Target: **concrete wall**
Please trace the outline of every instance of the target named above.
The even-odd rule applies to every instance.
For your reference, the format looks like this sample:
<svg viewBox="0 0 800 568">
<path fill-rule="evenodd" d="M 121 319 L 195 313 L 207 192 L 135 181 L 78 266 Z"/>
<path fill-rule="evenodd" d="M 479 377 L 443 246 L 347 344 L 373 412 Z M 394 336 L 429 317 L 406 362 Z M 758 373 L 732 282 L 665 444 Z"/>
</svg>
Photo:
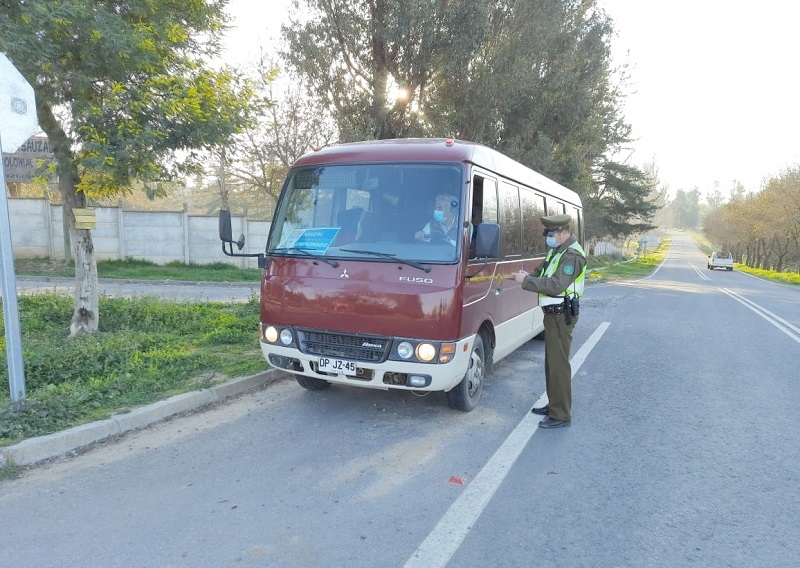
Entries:
<svg viewBox="0 0 800 568">
<path fill-rule="evenodd" d="M 191 216 L 186 212 L 153 212 L 131 211 L 110 207 L 95 207 L 97 227 L 91 231 L 97 260 L 113 260 L 129 258 L 149 260 L 158 264 L 165 264 L 173 261 L 201 264 L 224 262 L 244 268 L 257 268 L 257 258 L 231 258 L 223 254 L 218 236 L 218 217 Z M 12 246 L 15 258 L 42 258 L 65 259 L 65 250 L 62 206 L 49 204 L 47 200 L 9 198 L 9 206 Z M 235 216 L 232 220 L 234 237 L 245 234 L 246 243 L 242 253 L 258 253 L 264 250 L 271 222 L 250 220 Z"/>
</svg>

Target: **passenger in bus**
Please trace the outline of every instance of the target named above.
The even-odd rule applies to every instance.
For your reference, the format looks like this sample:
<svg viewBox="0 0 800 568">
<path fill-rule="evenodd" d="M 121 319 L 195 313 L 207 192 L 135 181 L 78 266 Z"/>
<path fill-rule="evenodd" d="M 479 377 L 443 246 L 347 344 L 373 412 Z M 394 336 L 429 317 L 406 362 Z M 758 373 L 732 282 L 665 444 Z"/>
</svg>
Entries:
<svg viewBox="0 0 800 568">
<path fill-rule="evenodd" d="M 353 242 L 360 237 L 362 220 L 365 212 L 362 207 L 356 206 L 353 208 L 341 211 L 337 216 L 337 220 L 339 227 L 339 231 L 333 244 L 336 246 L 342 246 Z"/>
<path fill-rule="evenodd" d="M 532 408 L 533 413 L 546 416 L 538 425 L 543 428 L 554 428 L 571 425 L 571 365 L 569 360 L 574 326 L 579 318 L 579 298 L 583 294 L 586 269 L 586 255 L 576 238 L 570 232 L 570 216 L 566 214 L 541 217 L 549 250 L 544 262 L 535 274 L 528 274 L 522 270 L 514 274 L 516 282 L 522 284 L 523 289 L 538 293 L 539 304 L 544 312 L 545 342 L 545 374 L 548 402 L 546 406 Z"/>
<path fill-rule="evenodd" d="M 458 201 L 454 196 L 446 194 L 436 195 L 433 214 L 433 219 L 426 224 L 422 229 L 416 232 L 414 236 L 415 240 L 434 243 L 441 243 L 445 242 L 455 246 L 459 237 L 460 232 L 456 216 L 458 209 Z"/>
</svg>

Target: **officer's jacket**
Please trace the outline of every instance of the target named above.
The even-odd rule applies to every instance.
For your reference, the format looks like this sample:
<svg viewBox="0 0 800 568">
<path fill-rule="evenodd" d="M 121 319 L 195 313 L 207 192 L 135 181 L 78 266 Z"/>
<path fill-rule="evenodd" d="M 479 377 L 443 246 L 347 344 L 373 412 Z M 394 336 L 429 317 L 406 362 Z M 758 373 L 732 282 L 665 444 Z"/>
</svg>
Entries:
<svg viewBox="0 0 800 568">
<path fill-rule="evenodd" d="M 539 304 L 544 305 L 561 303 L 564 295 L 574 292 L 582 296 L 586 267 L 585 253 L 574 236 L 570 236 L 563 244 L 556 249 L 549 252 L 545 262 L 549 262 L 542 276 L 529 275 L 523 280 L 522 289 L 540 293 Z"/>
</svg>

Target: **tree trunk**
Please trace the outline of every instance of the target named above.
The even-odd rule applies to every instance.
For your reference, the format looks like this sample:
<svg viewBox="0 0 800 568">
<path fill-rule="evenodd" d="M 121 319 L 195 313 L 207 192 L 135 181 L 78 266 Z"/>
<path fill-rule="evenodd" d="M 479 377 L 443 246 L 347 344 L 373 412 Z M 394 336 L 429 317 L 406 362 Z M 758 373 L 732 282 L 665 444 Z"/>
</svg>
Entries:
<svg viewBox="0 0 800 568">
<path fill-rule="evenodd" d="M 71 246 L 75 264 L 75 306 L 70 330 L 71 336 L 97 331 L 99 320 L 99 298 L 96 263 L 92 238 L 90 231 L 85 229 L 77 229 L 72 208 L 81 208 L 86 206 L 85 194 L 76 192 L 76 187 L 80 179 L 73 157 L 70 139 L 54 116 L 51 108 L 37 100 L 37 110 L 40 126 L 47 135 L 52 147 L 57 166 L 59 185 L 63 206 L 63 214 L 68 223 Z"/>
<path fill-rule="evenodd" d="M 74 336 L 83 333 L 89 333 L 98 331 L 99 317 L 99 297 L 97 269 L 92 237 L 89 229 L 77 229 L 72 209 L 85 207 L 86 201 L 84 194 L 76 192 L 73 184 L 66 180 L 59 180 L 59 186 L 63 202 L 63 214 L 68 218 L 71 247 L 75 264 L 75 307 L 70 328 L 70 335 Z"/>
</svg>

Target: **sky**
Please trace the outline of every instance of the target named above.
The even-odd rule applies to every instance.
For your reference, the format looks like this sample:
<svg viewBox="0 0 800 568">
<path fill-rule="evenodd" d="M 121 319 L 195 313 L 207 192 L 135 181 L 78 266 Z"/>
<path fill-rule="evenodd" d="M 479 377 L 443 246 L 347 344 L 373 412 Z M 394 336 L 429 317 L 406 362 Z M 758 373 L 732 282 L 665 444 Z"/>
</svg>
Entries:
<svg viewBox="0 0 800 568">
<path fill-rule="evenodd" d="M 616 35 L 611 42 L 615 65 L 627 65 L 628 81 L 622 112 L 633 133 L 632 149 L 615 158 L 640 168 L 653 162 L 660 182 L 673 196 L 677 190 L 697 190 L 706 195 L 718 188 L 726 198 L 737 181 L 749 192 L 757 192 L 765 181 L 800 163 L 800 35 L 796 32 L 800 17 L 800 2 L 793 0 L 763 0 L 746 3 L 727 0 L 597 0 L 614 22 Z M 233 27 L 226 40 L 226 60 L 235 64 L 254 57 L 269 37 L 277 38 L 291 0 L 230 0 L 228 7 Z"/>
</svg>

